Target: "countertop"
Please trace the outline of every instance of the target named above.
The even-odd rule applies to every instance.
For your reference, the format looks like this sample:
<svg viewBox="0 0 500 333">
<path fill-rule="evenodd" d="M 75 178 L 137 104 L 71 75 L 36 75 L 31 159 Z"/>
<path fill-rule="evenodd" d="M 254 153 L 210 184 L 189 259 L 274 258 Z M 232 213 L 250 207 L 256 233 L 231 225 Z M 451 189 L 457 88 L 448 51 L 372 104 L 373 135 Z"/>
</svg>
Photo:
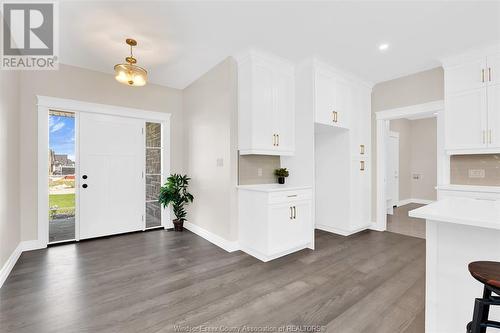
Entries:
<svg viewBox="0 0 500 333">
<path fill-rule="evenodd" d="M 458 191 L 473 192 L 494 193 L 500 193 L 500 186 L 488 186 L 466 185 L 459 185 L 449 184 L 447 185 L 439 185 L 435 188 L 438 190 L 445 190 Z"/>
<path fill-rule="evenodd" d="M 473 226 L 500 230 L 500 200 L 490 200 L 470 198 L 460 197 L 448 197 L 420 208 L 410 211 L 408 216 L 442 222 L 452 223 Z"/>
<path fill-rule="evenodd" d="M 236 187 L 240 190 L 258 191 L 263 192 L 289 191 L 294 190 L 299 190 L 310 189 L 313 187 L 309 186 L 292 186 L 285 184 L 279 184 L 275 183 L 273 184 L 269 184 L 247 185 L 239 185 Z"/>
</svg>

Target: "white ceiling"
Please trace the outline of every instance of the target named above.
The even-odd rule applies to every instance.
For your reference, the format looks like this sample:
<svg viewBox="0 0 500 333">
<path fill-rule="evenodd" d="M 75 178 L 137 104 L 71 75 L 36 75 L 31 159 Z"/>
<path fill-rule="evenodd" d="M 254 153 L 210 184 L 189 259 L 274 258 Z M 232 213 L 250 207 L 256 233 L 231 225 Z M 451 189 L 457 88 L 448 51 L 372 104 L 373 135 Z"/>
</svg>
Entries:
<svg viewBox="0 0 500 333">
<path fill-rule="evenodd" d="M 60 3 L 60 61 L 64 63 L 111 73 L 115 63 L 122 62 L 128 51 L 123 41 L 127 37 L 137 38 L 139 44 L 135 52 L 140 65 L 148 69 L 151 82 L 177 88 L 184 88 L 223 59 L 249 47 L 256 47 L 297 62 L 314 55 L 338 67 L 375 83 L 439 66 L 438 58 L 461 52 L 469 48 L 500 41 L 500 1 L 416 2 L 372 1 L 366 2 L 261 2 L 210 2 L 152 2 L 146 1 L 106 2 L 72 1 Z M 377 46 L 383 42 L 390 43 L 389 49 L 382 54 Z"/>
</svg>

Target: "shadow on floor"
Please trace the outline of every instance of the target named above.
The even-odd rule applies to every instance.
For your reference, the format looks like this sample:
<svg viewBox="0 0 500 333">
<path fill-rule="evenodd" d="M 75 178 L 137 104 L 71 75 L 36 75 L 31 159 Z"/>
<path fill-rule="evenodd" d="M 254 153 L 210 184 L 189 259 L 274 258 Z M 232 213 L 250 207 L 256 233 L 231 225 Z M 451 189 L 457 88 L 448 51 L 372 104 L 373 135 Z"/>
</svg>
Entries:
<svg viewBox="0 0 500 333">
<path fill-rule="evenodd" d="M 412 203 L 395 208 L 393 215 L 387 215 L 387 231 L 391 232 L 419 238 L 425 239 L 425 235 L 426 229 L 425 220 L 417 218 L 409 217 L 408 214 L 409 211 L 419 208 L 426 205 L 421 204 Z"/>
</svg>

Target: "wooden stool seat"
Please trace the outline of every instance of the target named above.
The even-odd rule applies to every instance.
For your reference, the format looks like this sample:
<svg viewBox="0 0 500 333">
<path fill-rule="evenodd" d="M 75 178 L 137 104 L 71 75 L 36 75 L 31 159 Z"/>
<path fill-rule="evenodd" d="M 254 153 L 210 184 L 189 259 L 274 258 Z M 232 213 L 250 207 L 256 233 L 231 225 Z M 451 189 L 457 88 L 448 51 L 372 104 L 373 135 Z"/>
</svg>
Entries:
<svg viewBox="0 0 500 333">
<path fill-rule="evenodd" d="M 500 288 L 500 262 L 482 261 L 476 261 L 478 262 L 473 262 L 468 265 L 468 269 L 472 276 L 480 282 L 487 285 L 491 286 L 495 288 Z"/>
</svg>

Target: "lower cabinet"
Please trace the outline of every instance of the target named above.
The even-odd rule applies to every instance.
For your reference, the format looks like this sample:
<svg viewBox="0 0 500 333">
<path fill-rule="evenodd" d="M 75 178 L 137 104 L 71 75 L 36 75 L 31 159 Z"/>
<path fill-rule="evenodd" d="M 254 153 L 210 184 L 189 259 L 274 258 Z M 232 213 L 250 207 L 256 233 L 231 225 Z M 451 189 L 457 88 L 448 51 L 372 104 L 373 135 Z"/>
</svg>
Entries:
<svg viewBox="0 0 500 333">
<path fill-rule="evenodd" d="M 262 186 L 239 186 L 239 241 L 241 250 L 263 261 L 269 261 L 305 248 L 314 248 L 314 231 L 312 221 L 312 192 L 310 188 L 290 189 L 279 190 L 274 187 Z"/>
</svg>

